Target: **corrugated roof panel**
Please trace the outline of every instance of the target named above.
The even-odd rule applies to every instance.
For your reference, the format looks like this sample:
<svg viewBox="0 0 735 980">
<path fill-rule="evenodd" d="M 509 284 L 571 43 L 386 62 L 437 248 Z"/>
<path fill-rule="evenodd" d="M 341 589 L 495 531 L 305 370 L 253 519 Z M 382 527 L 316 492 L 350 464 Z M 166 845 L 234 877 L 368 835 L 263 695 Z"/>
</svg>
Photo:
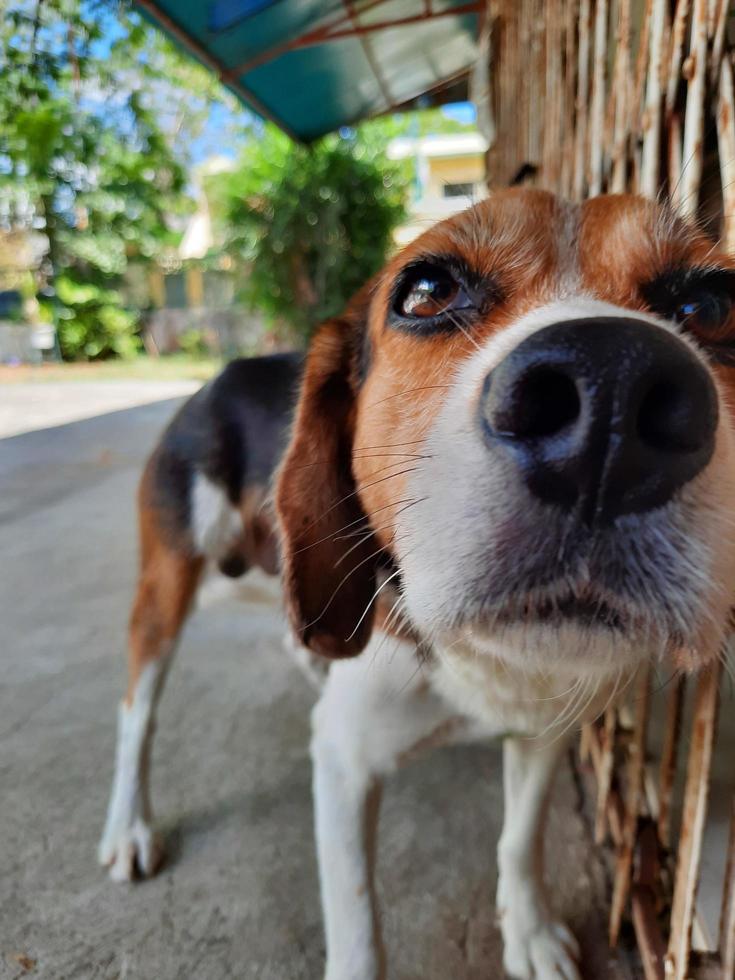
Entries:
<svg viewBox="0 0 735 980">
<path fill-rule="evenodd" d="M 382 98 L 380 88 L 359 42 L 352 38 L 309 49 L 296 50 L 252 71 L 247 77 L 248 86 L 265 103 L 277 106 L 279 117 L 287 127 L 308 141 L 346 124 L 389 108 Z"/>
<path fill-rule="evenodd" d="M 469 71 L 476 58 L 477 11 L 482 0 L 364 0 L 137 0 L 137 5 L 177 41 L 218 74 L 245 103 L 298 138 L 309 140 L 358 119 L 384 112 Z"/>
</svg>

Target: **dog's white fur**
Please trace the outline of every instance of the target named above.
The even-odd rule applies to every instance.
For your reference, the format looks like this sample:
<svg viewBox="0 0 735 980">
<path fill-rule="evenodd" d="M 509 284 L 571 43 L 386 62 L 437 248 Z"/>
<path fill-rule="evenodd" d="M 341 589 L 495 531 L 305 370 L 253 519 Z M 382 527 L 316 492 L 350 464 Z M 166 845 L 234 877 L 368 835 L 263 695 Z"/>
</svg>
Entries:
<svg viewBox="0 0 735 980">
<path fill-rule="evenodd" d="M 224 554 L 244 528 L 239 511 L 228 501 L 223 489 L 215 484 L 201 473 L 197 472 L 194 477 L 191 496 L 191 513 L 192 532 L 196 552 L 216 560 Z"/>
<path fill-rule="evenodd" d="M 501 666 L 497 674 L 497 710 L 470 704 L 474 683 L 470 672 L 459 677 L 445 659 L 417 670 L 415 645 L 377 634 L 360 658 L 333 663 L 322 695 L 313 713 L 312 759 L 317 843 L 328 954 L 326 980 L 372 980 L 383 975 L 384 967 L 370 861 L 374 848 L 374 798 L 381 780 L 417 751 L 442 744 L 483 740 L 505 735 L 506 814 L 499 849 L 498 913 L 505 944 L 505 966 L 516 977 L 577 979 L 577 943 L 563 924 L 555 920 L 548 905 L 540 875 L 542 842 L 539 825 L 556 765 L 569 741 L 565 735 L 551 730 L 546 737 L 508 736 L 508 732 L 526 730 L 539 704 L 527 679 L 511 678 Z M 538 679 L 554 715 L 562 712 L 563 699 L 554 701 L 553 685 Z"/>
</svg>

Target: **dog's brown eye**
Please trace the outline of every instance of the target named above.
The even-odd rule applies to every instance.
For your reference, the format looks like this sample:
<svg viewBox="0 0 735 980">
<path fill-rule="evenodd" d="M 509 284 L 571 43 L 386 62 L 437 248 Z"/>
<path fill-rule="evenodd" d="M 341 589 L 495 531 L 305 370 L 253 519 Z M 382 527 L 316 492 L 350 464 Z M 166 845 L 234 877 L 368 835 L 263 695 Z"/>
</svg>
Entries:
<svg viewBox="0 0 735 980">
<path fill-rule="evenodd" d="M 468 309 L 472 304 L 463 288 L 449 272 L 441 268 L 424 265 L 410 271 L 398 294 L 395 305 L 395 311 L 402 317 L 421 319 L 436 317 L 453 310 Z"/>
<path fill-rule="evenodd" d="M 733 314 L 735 310 L 735 271 L 721 268 L 694 268 L 671 268 L 642 286 L 642 295 L 652 311 L 667 319 L 676 321 L 699 342 L 714 361 L 727 364 L 735 364 L 735 326 Z"/>
<path fill-rule="evenodd" d="M 684 326 L 693 331 L 702 335 L 702 339 L 716 338 L 727 325 L 733 310 L 733 299 L 725 293 L 704 293 L 686 300 L 679 305 L 675 314 L 675 319 Z"/>
</svg>

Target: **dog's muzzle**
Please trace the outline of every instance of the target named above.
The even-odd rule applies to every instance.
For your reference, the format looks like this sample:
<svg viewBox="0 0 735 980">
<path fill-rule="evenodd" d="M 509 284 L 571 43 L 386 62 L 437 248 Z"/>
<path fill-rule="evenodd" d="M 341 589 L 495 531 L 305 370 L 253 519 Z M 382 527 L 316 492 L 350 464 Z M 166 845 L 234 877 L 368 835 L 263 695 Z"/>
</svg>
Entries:
<svg viewBox="0 0 735 980">
<path fill-rule="evenodd" d="M 518 345 L 486 378 L 480 403 L 480 419 L 487 439 L 513 460 L 531 493 L 538 499 L 577 516 L 586 525 L 604 526 L 622 515 L 650 511 L 667 503 L 677 491 L 701 472 L 712 457 L 718 420 L 717 394 L 709 372 L 682 340 L 662 327 L 635 318 L 601 317 L 559 322 L 540 330 Z"/>
</svg>

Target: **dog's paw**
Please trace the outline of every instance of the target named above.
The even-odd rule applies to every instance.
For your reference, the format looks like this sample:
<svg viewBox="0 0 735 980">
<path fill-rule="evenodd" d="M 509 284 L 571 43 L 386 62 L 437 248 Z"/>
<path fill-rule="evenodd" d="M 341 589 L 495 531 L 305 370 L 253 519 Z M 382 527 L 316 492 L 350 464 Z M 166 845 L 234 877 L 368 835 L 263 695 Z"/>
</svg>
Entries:
<svg viewBox="0 0 735 980">
<path fill-rule="evenodd" d="M 520 927 L 503 929 L 505 946 L 503 963 L 506 973 L 515 980 L 581 980 L 578 964 L 580 956 L 579 946 L 575 937 L 565 925 L 559 922 L 549 920 L 538 923 L 534 929 Z"/>
<path fill-rule="evenodd" d="M 111 880 L 118 882 L 130 882 L 136 877 L 148 877 L 154 874 L 159 867 L 163 857 L 163 849 L 160 836 L 144 821 L 138 817 L 130 826 L 112 828 L 106 831 L 99 845 L 98 856 L 100 864 L 109 868 Z"/>
</svg>

